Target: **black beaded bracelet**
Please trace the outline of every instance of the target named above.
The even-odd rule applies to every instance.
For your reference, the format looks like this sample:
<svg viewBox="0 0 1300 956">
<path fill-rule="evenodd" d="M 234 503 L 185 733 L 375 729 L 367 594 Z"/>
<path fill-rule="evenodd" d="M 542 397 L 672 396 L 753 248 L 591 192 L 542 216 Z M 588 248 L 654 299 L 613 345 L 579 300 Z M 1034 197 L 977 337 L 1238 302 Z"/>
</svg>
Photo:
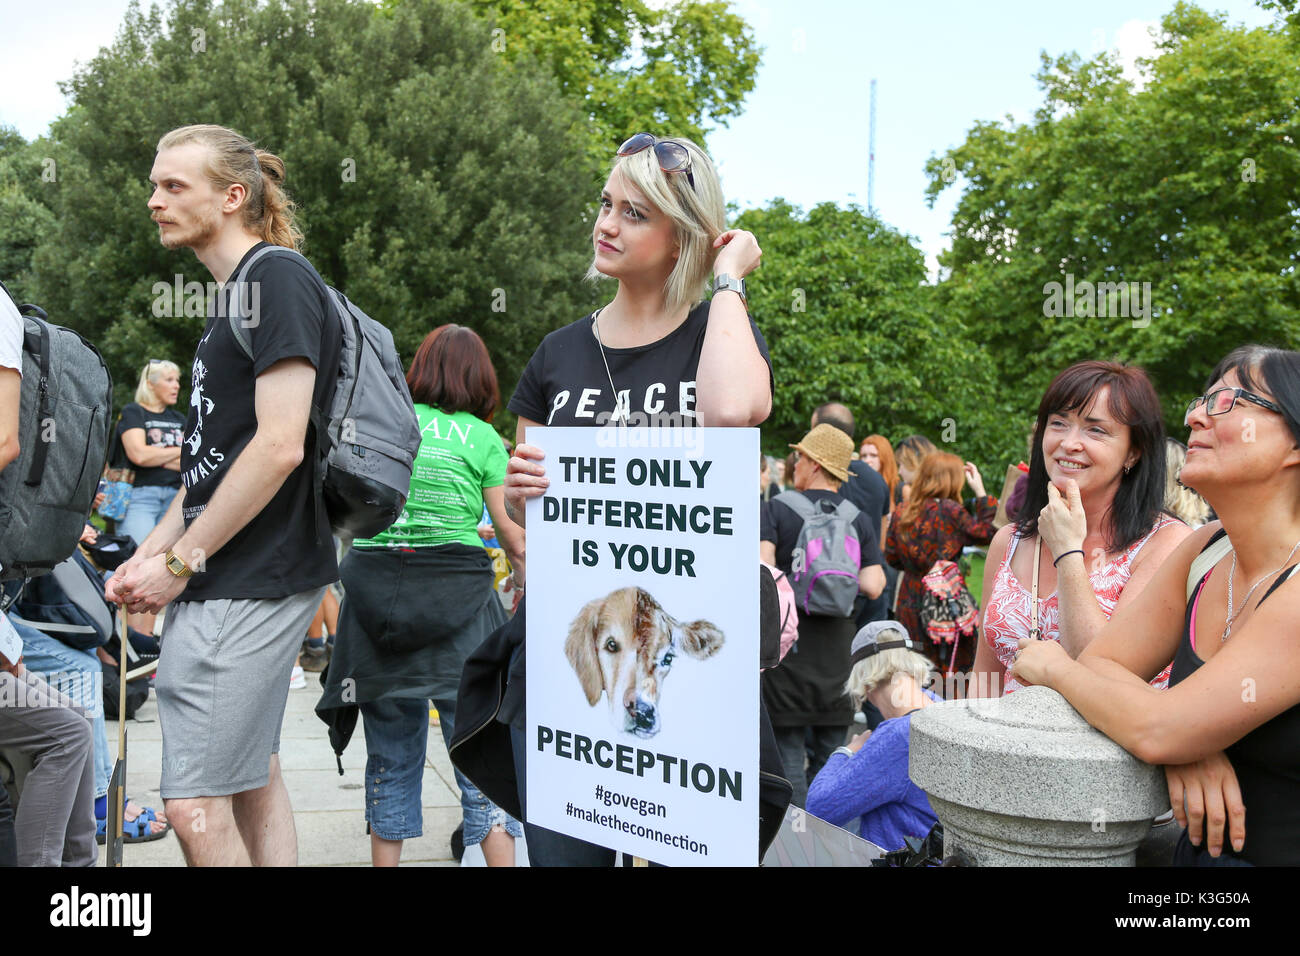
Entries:
<svg viewBox="0 0 1300 956">
<path fill-rule="evenodd" d="M 1060 560 L 1069 555 L 1074 553 L 1078 553 L 1083 556 L 1086 553 L 1081 549 L 1073 549 L 1075 550 L 1068 551 L 1057 557 L 1053 562 L 1054 567 L 1056 567 Z"/>
</svg>

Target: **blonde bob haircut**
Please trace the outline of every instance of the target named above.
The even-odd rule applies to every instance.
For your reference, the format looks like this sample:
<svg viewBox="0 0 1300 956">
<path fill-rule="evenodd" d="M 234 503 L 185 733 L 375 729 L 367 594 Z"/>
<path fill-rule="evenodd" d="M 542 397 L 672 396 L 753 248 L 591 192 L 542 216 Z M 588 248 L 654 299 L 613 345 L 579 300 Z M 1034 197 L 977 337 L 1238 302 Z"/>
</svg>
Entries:
<svg viewBox="0 0 1300 956">
<path fill-rule="evenodd" d="M 703 298 L 716 254 L 711 244 L 727 229 L 725 203 L 715 167 L 706 153 L 690 140 L 675 137 L 667 141 L 682 145 L 690 153 L 692 187 L 685 172 L 663 172 L 653 148 L 615 159 L 610 173 L 620 172 L 626 184 L 638 190 L 653 207 L 672 221 L 679 254 L 676 263 L 664 286 L 665 307 L 670 314 L 692 306 Z M 602 278 L 593 261 L 586 275 L 588 281 Z"/>
<path fill-rule="evenodd" d="M 853 667 L 845 687 L 855 706 L 860 707 L 867 698 L 867 694 L 889 684 L 899 673 L 915 679 L 920 686 L 925 687 L 929 681 L 932 664 L 924 655 L 906 648 L 892 648 L 879 652 L 856 663 Z M 900 626 L 880 631 L 876 638 L 879 643 L 906 639 L 907 635 Z"/>
<path fill-rule="evenodd" d="M 151 360 L 146 364 L 141 373 L 134 398 L 135 403 L 144 406 L 166 406 L 158 397 L 153 387 L 154 383 L 159 381 L 171 372 L 179 375 L 179 368 L 175 363 L 165 360 Z"/>
</svg>

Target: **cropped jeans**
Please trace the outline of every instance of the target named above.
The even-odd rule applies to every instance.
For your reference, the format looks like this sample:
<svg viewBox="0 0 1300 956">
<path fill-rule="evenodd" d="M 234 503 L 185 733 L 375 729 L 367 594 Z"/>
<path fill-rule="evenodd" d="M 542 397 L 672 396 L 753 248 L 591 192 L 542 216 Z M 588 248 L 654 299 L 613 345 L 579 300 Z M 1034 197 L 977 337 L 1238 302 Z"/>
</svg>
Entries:
<svg viewBox="0 0 1300 956">
<path fill-rule="evenodd" d="M 386 697 L 360 705 L 367 748 L 367 760 L 365 773 L 366 819 L 373 833 L 386 840 L 406 840 L 422 835 L 422 781 L 425 764 L 429 719 L 427 699 Z M 457 769 L 455 776 L 460 790 L 464 822 L 463 842 L 466 847 L 482 843 L 494 825 L 501 825 L 515 839 L 524 835 L 520 823 L 492 802 Z M 453 733 L 456 701 L 452 699 L 434 699 L 444 741 L 449 742 Z"/>
<path fill-rule="evenodd" d="M 166 513 L 178 491 L 178 487 L 146 485 L 133 487 L 125 516 L 117 523 L 117 533 L 131 536 L 137 544 L 141 544 Z"/>
</svg>

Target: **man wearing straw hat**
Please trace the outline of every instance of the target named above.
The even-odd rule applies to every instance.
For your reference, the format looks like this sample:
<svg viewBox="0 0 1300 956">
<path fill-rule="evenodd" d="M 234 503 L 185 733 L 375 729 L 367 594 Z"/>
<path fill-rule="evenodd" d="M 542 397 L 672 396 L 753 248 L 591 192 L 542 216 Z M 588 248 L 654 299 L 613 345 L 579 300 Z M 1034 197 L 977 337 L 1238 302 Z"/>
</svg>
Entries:
<svg viewBox="0 0 1300 956">
<path fill-rule="evenodd" d="M 763 692 L 787 774 L 794 787 L 793 804 L 804 806 L 808 782 L 845 738 L 853 717 L 853 707 L 843 688 L 850 669 L 850 646 L 856 629 L 850 610 L 844 614 L 808 613 L 804 594 L 796 587 L 800 639 L 779 667 L 763 673 Z M 857 541 L 858 591 L 873 599 L 883 591 L 885 580 L 875 523 L 839 493 L 842 482 L 850 479 L 848 466 L 852 458 L 853 440 L 834 426 L 825 423 L 816 426 L 795 445 L 794 492 L 784 493 L 763 505 L 760 529 L 760 557 L 791 576 L 796 559 L 808 560 L 795 552 L 805 520 L 798 511 L 836 513 L 849 523 L 844 537 Z"/>
</svg>

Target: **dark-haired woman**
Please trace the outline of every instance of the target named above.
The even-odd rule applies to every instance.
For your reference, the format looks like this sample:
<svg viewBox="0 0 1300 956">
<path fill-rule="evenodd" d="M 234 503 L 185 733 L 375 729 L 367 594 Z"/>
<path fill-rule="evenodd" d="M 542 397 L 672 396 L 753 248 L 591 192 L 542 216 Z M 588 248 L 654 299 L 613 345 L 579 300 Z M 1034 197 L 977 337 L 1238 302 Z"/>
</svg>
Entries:
<svg viewBox="0 0 1300 956">
<path fill-rule="evenodd" d="M 1072 659 L 1088 646 L 1114 612 L 1134 600 L 1189 531 L 1183 523 L 1163 512 L 1165 452 L 1158 397 L 1145 373 L 1136 367 L 1092 360 L 1069 367 L 1053 379 L 1040 403 L 1025 501 L 1017 521 L 1001 529 L 990 545 L 983 587 L 981 624 L 970 696 L 994 696 L 1023 686 L 1007 674 L 1021 639 L 1029 636 L 1033 620 L 1031 594 L 1037 561 L 1037 623 L 1043 639 L 1059 642 Z M 1167 668 L 1152 679 L 1156 687 L 1168 684 Z"/>
<path fill-rule="evenodd" d="M 1211 374 L 1204 393 L 1187 406 L 1188 454 L 1180 479 L 1204 497 L 1220 518 L 1189 534 L 1137 598 L 1120 609 L 1077 662 L 1046 642 L 1026 642 L 1012 671 L 1019 681 L 1055 688 L 1093 725 L 1143 761 L 1165 765 L 1173 812 L 1187 828 L 1175 853 L 1175 865 L 1300 865 L 1300 572 L 1300 369 L 1300 353 L 1248 346 L 1230 353 Z M 1173 656 L 1174 664 L 1169 689 L 1157 694 L 1144 684 Z"/>
<path fill-rule="evenodd" d="M 332 726 L 331 740 L 340 755 L 356 721 L 347 705 L 359 703 L 366 737 L 365 806 L 374 866 L 398 864 L 404 840 L 422 835 L 421 784 L 425 766 L 430 699 L 438 711 L 444 741 L 454 732 L 456 693 L 466 656 L 507 619 L 495 592 L 493 567 L 476 529 L 485 503 L 496 531 L 517 573 L 523 570 L 523 531 L 505 513 L 503 486 L 507 458 L 502 441 L 489 424 L 499 400 L 497 378 L 485 345 L 470 328 L 446 324 L 430 332 L 417 351 L 407 375 L 422 435 L 405 510 L 391 528 L 372 539 L 355 541 L 339 568 L 347 592 L 341 606 L 336 643 L 318 712 Z M 464 819 L 464 846 L 481 844 L 488 865 L 514 865 L 514 839 L 522 835 L 520 824 L 491 802 L 458 771 Z"/>
</svg>

